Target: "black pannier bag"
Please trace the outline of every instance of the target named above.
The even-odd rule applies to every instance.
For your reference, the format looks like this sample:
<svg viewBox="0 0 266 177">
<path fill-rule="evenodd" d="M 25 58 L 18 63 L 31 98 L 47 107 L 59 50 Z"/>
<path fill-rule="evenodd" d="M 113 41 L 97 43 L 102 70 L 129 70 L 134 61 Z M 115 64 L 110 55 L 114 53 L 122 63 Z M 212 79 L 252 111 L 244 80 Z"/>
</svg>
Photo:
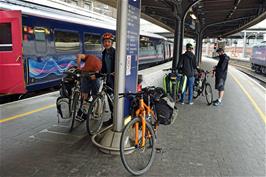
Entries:
<svg viewBox="0 0 266 177">
<path fill-rule="evenodd" d="M 63 97 L 67 97 L 70 98 L 72 94 L 72 88 L 75 86 L 76 74 L 75 74 L 77 71 L 75 67 L 72 67 L 70 68 L 65 72 L 63 77 L 61 83 L 60 95 Z"/>
<path fill-rule="evenodd" d="M 155 103 L 155 107 L 159 124 L 167 125 L 172 124 L 177 117 L 178 115 L 178 111 L 176 107 L 175 108 L 175 103 L 171 97 L 167 96 L 161 98 Z"/>
<path fill-rule="evenodd" d="M 61 116 L 62 119 L 66 119 L 70 118 L 71 114 L 70 108 L 71 104 L 72 90 L 74 88 L 75 84 L 77 68 L 78 67 L 75 66 L 71 67 L 65 72 L 61 81 L 60 96 L 57 98 L 56 103 L 58 117 L 58 121 Z"/>
<path fill-rule="evenodd" d="M 61 96 L 57 98 L 56 103 L 57 110 L 58 120 L 59 122 L 59 118 L 65 119 L 69 119 L 71 115 L 70 108 L 70 99 L 65 97 L 61 97 Z"/>
</svg>

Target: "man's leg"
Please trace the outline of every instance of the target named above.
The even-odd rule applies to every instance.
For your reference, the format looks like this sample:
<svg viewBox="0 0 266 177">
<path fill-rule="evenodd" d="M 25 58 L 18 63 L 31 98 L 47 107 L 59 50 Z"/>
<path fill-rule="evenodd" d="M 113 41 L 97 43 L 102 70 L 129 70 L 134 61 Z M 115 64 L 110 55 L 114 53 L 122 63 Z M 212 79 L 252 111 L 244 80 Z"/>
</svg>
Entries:
<svg viewBox="0 0 266 177">
<path fill-rule="evenodd" d="M 192 100 L 193 98 L 193 91 L 194 81 L 194 77 L 190 77 L 189 79 L 188 77 L 188 82 L 189 96 L 189 104 L 193 104 Z"/>
<path fill-rule="evenodd" d="M 216 89 L 218 90 L 218 99 L 214 102 L 214 106 L 218 106 L 221 105 L 223 96 L 224 96 L 224 89 L 225 79 L 221 78 L 220 78 L 216 81 L 218 81 L 216 88 L 217 87 Z"/>
<path fill-rule="evenodd" d="M 224 94 L 224 91 L 219 91 L 218 95 L 219 95 L 218 101 L 221 102 L 223 98 Z"/>
</svg>

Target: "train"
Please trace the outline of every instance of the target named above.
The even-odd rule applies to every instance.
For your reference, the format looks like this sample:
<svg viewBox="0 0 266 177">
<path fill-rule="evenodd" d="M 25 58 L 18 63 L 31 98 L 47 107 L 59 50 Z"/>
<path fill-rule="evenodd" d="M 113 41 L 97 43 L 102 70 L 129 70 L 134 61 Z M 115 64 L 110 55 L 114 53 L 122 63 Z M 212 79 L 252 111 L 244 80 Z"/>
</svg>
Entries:
<svg viewBox="0 0 266 177">
<path fill-rule="evenodd" d="M 106 32 L 111 32 L 115 37 L 116 19 L 78 7 L 65 4 L 56 4 L 52 1 L 43 0 L 38 2 L 27 0 L 0 0 L 0 95 L 15 94 L 22 94 L 55 86 L 59 84 L 65 70 L 76 64 L 76 54 L 80 53 L 97 55 L 100 59 L 103 49 L 101 35 Z M 173 57 L 173 42 L 159 35 L 140 31 L 139 61 L 139 65 L 162 62 L 169 60 Z"/>
<path fill-rule="evenodd" d="M 251 68 L 256 72 L 259 73 L 266 74 L 266 34 L 264 34 L 264 41 L 261 43 L 257 45 L 253 46 L 252 55 L 250 59 L 251 64 Z"/>
</svg>

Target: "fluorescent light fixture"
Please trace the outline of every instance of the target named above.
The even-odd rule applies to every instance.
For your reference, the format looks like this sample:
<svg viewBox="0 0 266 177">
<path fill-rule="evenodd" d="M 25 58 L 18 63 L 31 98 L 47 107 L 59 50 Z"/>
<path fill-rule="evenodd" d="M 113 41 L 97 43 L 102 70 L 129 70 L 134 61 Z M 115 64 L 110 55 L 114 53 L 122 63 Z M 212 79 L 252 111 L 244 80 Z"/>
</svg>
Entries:
<svg viewBox="0 0 266 177">
<path fill-rule="evenodd" d="M 192 12 L 190 15 L 192 19 L 196 20 L 197 18 Z"/>
</svg>

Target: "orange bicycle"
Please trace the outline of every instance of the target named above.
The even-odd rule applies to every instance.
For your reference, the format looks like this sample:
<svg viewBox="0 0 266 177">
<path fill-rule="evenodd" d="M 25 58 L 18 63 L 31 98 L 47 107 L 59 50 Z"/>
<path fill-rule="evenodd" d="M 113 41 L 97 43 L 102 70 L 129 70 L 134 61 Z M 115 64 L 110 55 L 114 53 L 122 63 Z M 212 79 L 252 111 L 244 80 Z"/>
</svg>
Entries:
<svg viewBox="0 0 266 177">
<path fill-rule="evenodd" d="M 120 142 L 120 154 L 122 162 L 127 171 L 134 175 L 139 175 L 143 174 L 148 171 L 152 164 L 153 163 L 156 149 L 155 150 L 156 138 L 156 132 L 158 128 L 159 124 L 158 120 L 156 116 L 155 105 L 154 103 L 156 98 L 153 86 L 138 93 L 124 93 L 118 94 L 125 97 L 134 96 L 134 98 L 132 102 L 133 106 L 132 115 L 132 120 L 125 126 L 123 130 L 122 135 Z"/>
</svg>

